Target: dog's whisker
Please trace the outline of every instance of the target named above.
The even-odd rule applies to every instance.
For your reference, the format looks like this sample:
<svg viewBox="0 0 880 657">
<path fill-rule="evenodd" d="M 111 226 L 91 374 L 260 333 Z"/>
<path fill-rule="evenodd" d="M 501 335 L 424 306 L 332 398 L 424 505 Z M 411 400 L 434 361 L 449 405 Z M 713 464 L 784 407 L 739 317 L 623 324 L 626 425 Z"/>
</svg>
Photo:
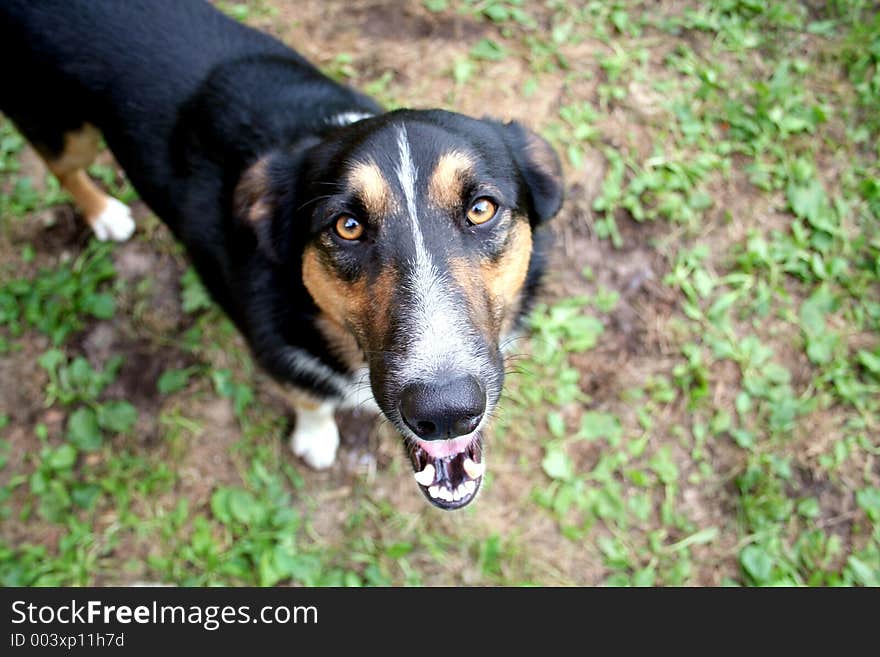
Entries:
<svg viewBox="0 0 880 657">
<path fill-rule="evenodd" d="M 297 208 L 297 212 L 301 211 L 310 205 L 333 197 L 333 194 L 329 194 L 315 197 L 307 200 L 303 203 Z"/>
</svg>

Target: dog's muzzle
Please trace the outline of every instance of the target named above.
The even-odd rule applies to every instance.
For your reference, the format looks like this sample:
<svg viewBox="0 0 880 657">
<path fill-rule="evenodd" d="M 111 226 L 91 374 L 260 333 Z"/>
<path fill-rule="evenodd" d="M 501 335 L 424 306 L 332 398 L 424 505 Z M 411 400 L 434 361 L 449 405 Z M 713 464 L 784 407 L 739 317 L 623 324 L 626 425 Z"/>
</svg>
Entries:
<svg viewBox="0 0 880 657">
<path fill-rule="evenodd" d="M 445 510 L 461 508 L 473 500 L 480 486 L 484 469 L 482 458 L 482 440 L 478 429 L 486 412 L 487 398 L 484 388 L 475 377 L 469 375 L 436 382 L 408 384 L 401 393 L 398 410 L 404 422 L 417 438 L 410 443 L 410 456 L 415 472 L 415 479 L 431 503 Z"/>
</svg>

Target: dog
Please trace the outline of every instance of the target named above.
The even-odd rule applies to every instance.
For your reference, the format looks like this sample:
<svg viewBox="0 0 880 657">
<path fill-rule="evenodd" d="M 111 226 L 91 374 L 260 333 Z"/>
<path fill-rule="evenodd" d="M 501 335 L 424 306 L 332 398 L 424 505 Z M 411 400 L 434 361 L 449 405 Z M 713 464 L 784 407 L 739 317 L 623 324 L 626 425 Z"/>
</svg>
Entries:
<svg viewBox="0 0 880 657">
<path fill-rule="evenodd" d="M 0 107 L 42 156 L 100 240 L 126 240 L 136 228 L 128 207 L 102 192 L 84 172 L 99 150 L 101 135 L 142 199 L 184 245 L 206 288 L 243 334 L 258 364 L 288 391 L 297 418 L 290 440 L 294 453 L 317 470 L 333 464 L 340 439 L 333 412 L 340 407 L 367 405 L 388 419 L 401 435 L 419 488 L 431 503 L 445 510 L 461 508 L 476 498 L 486 468 L 481 433 L 500 398 L 504 376 L 504 352 L 536 294 L 548 246 L 545 225 L 564 202 L 560 161 L 549 143 L 519 123 L 474 118 L 438 109 L 385 111 L 373 100 L 326 77 L 300 55 L 271 36 L 238 23 L 202 0 L 4 0 L 0 5 L 0 54 L 7 70 L 0 91 Z"/>
</svg>

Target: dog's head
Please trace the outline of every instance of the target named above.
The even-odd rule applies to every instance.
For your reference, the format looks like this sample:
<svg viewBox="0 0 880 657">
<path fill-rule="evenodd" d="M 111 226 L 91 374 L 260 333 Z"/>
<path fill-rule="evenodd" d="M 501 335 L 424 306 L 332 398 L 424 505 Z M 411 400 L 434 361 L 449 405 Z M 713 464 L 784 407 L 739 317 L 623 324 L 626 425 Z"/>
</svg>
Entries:
<svg viewBox="0 0 880 657">
<path fill-rule="evenodd" d="M 499 400 L 504 376 L 503 348 L 522 312 L 523 295 L 533 254 L 532 230 L 559 211 L 563 190 L 558 157 L 545 141 L 515 122 L 505 124 L 439 111 L 398 111 L 359 121 L 286 153 L 273 153 L 251 167 L 239 185 L 239 214 L 253 225 L 265 256 L 280 263 L 301 256 L 302 279 L 320 312 L 319 324 L 338 348 L 358 351 L 369 368 L 370 386 L 380 409 L 404 437 L 421 490 L 434 505 L 447 509 L 463 507 L 475 497 L 484 471 L 481 430 Z M 307 240 L 291 248 L 296 231 L 309 234 Z"/>
</svg>

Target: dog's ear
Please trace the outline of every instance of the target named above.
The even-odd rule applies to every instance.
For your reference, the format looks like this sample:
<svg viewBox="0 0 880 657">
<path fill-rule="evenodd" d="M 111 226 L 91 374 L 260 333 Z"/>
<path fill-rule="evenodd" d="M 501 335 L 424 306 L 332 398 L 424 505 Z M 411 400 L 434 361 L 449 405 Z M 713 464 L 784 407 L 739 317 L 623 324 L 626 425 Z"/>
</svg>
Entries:
<svg viewBox="0 0 880 657">
<path fill-rule="evenodd" d="M 530 216 L 533 226 L 553 217 L 561 207 L 564 194 L 564 184 L 560 161 L 553 147 L 544 139 L 515 121 L 504 123 L 494 122 L 500 131 L 514 158 L 523 179 L 526 184 L 530 203 Z"/>
<path fill-rule="evenodd" d="M 278 176 L 275 172 L 279 167 L 279 160 L 283 158 L 279 152 L 272 152 L 263 156 L 246 169 L 235 187 L 233 198 L 233 211 L 237 220 L 252 230 L 256 238 L 259 249 L 271 262 L 279 263 L 281 258 L 277 242 L 276 214 L 279 210 L 280 193 L 276 186 Z"/>
<path fill-rule="evenodd" d="M 296 206 L 296 199 L 308 146 L 290 150 L 274 150 L 262 156 L 245 169 L 234 189 L 233 198 L 233 212 L 237 220 L 251 230 L 256 238 L 258 248 L 267 259 L 276 264 L 282 263 L 290 246 L 286 223 L 292 219 L 289 215 Z"/>
</svg>

